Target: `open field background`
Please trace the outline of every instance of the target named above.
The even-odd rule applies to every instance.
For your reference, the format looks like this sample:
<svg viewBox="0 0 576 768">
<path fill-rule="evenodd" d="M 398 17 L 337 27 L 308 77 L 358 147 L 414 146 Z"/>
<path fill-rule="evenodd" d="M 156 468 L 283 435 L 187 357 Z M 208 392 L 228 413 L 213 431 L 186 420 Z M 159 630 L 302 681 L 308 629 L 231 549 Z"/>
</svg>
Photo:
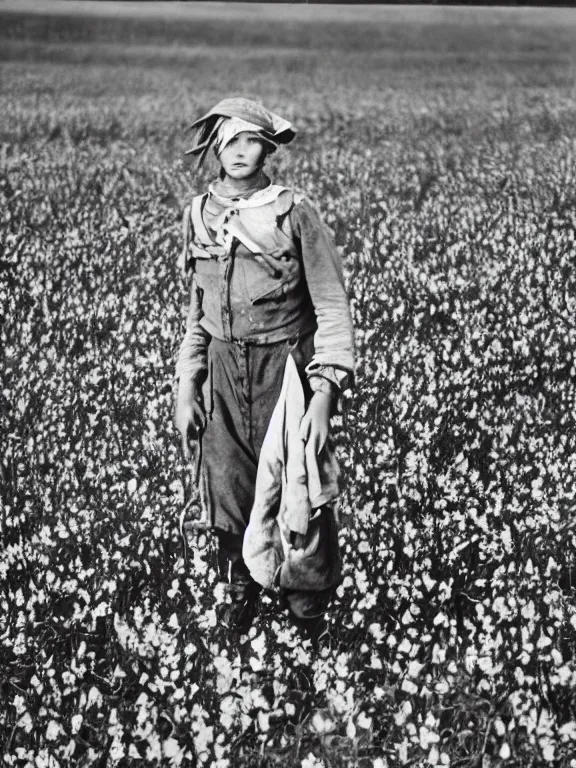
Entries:
<svg viewBox="0 0 576 768">
<path fill-rule="evenodd" d="M 373 7 L 358 9 L 298 6 L 27 3 L 0 3 L 0 291 L 1 333 L 0 764 L 8 766 L 303 766 L 575 767 L 576 763 L 576 607 L 574 599 L 576 484 L 576 163 L 576 11 Z M 183 160 L 187 124 L 218 99 L 236 92 L 257 98 L 297 123 L 298 141 L 272 158 L 271 173 L 315 199 L 342 252 L 357 331 L 358 381 L 336 426 L 343 473 L 343 547 L 346 573 L 330 616 L 329 633 L 317 650 L 302 640 L 271 598 L 244 643 L 235 645 L 213 621 L 212 542 L 202 539 L 185 565 L 177 529 L 185 472 L 171 420 L 174 358 L 183 327 L 185 288 L 177 272 L 180 212 L 187 197 L 204 187 L 214 168 L 198 173 Z"/>
</svg>

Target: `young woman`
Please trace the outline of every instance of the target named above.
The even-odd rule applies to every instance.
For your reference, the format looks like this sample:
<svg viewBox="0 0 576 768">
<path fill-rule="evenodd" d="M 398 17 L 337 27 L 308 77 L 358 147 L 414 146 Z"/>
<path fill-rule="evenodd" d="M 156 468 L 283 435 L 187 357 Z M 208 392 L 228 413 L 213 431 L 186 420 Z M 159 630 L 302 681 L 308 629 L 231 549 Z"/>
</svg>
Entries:
<svg viewBox="0 0 576 768">
<path fill-rule="evenodd" d="M 226 615 L 230 623 L 241 622 L 252 612 L 257 591 L 242 558 L 243 538 L 253 505 L 259 456 L 270 420 L 281 391 L 288 355 L 292 356 L 302 379 L 307 407 L 300 425 L 300 438 L 319 455 L 329 450 L 330 417 L 340 390 L 350 384 L 354 365 L 352 325 L 339 256 L 313 205 L 304 196 L 270 181 L 263 169 L 267 156 L 296 136 L 292 125 L 256 102 L 242 98 L 224 99 L 193 124 L 194 144 L 187 154 L 197 154 L 200 164 L 212 148 L 221 166 L 219 177 L 184 210 L 184 244 L 182 265 L 191 278 L 191 294 L 185 335 L 181 343 L 176 370 L 178 389 L 175 420 L 188 458 L 192 439 L 202 441 L 201 486 L 206 513 L 219 541 L 219 569 L 234 610 Z M 300 617 L 323 614 L 327 598 L 340 579 L 340 565 L 332 509 L 328 506 L 322 512 L 321 534 L 334 550 L 331 564 L 310 595 L 290 595 L 289 606 Z"/>
</svg>

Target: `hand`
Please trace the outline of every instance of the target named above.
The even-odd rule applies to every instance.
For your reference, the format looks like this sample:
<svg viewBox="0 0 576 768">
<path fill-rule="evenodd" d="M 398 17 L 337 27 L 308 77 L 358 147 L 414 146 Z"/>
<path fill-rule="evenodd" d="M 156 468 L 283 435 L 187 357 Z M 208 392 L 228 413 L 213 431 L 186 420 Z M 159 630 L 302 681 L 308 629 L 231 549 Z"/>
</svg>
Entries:
<svg viewBox="0 0 576 768">
<path fill-rule="evenodd" d="M 320 454 L 326 444 L 329 433 L 330 425 L 330 414 L 332 395 L 326 392 L 317 391 L 313 395 L 307 410 L 301 421 L 300 428 L 300 438 L 307 443 L 312 443 L 316 455 Z"/>
<path fill-rule="evenodd" d="M 175 417 L 175 424 L 181 436 L 183 454 L 186 461 L 190 460 L 191 452 L 190 442 L 198 439 L 206 424 L 206 417 L 201 392 L 195 382 L 180 381 L 178 387 L 178 393 Z"/>
</svg>

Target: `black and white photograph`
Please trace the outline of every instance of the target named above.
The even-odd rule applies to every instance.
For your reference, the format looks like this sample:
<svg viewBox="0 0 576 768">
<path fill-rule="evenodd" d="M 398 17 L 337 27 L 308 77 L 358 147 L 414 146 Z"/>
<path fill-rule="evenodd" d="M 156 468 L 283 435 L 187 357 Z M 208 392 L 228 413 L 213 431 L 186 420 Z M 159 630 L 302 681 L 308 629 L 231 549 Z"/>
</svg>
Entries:
<svg viewBox="0 0 576 768">
<path fill-rule="evenodd" d="M 576 8 L 573 3 L 371 3 L 132 0 L 0 0 L 0 767 L 16 768 L 576 768 Z"/>
</svg>

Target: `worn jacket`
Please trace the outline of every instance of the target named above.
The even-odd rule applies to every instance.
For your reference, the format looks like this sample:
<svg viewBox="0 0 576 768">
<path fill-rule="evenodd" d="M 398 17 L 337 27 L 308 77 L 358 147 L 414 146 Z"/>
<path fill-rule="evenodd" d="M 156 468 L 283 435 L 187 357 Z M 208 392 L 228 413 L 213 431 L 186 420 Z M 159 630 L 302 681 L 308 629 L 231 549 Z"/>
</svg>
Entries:
<svg viewBox="0 0 576 768">
<path fill-rule="evenodd" d="M 210 337 L 250 344 L 267 344 L 314 332 L 315 354 L 307 369 L 312 389 L 319 389 L 326 380 L 339 387 L 347 384 L 354 367 L 353 330 L 340 259 L 330 236 L 311 203 L 304 197 L 278 185 L 270 184 L 244 198 L 225 198 L 214 183 L 205 195 L 197 196 L 183 214 L 184 246 L 180 267 L 191 276 L 191 295 L 185 335 L 181 343 L 175 376 L 198 377 L 206 368 L 206 352 Z"/>
</svg>

